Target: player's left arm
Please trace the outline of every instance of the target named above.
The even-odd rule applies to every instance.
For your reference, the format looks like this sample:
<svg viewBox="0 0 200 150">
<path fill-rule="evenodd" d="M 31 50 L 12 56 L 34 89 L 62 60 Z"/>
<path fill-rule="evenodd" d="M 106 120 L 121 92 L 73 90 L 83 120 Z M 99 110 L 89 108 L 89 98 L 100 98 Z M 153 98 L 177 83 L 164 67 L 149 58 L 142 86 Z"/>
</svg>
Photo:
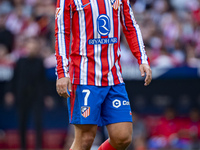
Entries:
<svg viewBox="0 0 200 150">
<path fill-rule="evenodd" d="M 125 35 L 130 48 L 134 56 L 137 58 L 142 78 L 143 76 L 144 78 L 146 72 L 145 84 L 144 84 L 145 86 L 149 85 L 152 79 L 152 72 L 150 67 L 150 63 L 149 59 L 146 54 L 145 47 L 143 41 L 142 35 L 138 24 L 136 23 L 131 6 L 129 0 L 122 0 L 120 17 L 122 26 L 123 27 L 123 31 Z"/>
</svg>

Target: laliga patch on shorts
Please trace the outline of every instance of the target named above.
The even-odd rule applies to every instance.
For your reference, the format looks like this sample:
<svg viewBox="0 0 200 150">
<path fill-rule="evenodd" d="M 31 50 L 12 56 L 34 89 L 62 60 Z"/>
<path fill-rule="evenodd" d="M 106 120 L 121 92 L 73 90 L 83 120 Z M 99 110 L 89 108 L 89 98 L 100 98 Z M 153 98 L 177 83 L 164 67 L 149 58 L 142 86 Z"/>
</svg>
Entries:
<svg viewBox="0 0 200 150">
<path fill-rule="evenodd" d="M 56 19 L 58 18 L 60 14 L 61 8 L 56 8 L 55 20 Z"/>
<path fill-rule="evenodd" d="M 85 118 L 87 118 L 90 114 L 90 107 L 88 106 L 82 106 L 81 109 L 81 115 Z"/>
<path fill-rule="evenodd" d="M 120 5 L 120 0 L 110 0 L 112 6 L 116 11 Z"/>
</svg>

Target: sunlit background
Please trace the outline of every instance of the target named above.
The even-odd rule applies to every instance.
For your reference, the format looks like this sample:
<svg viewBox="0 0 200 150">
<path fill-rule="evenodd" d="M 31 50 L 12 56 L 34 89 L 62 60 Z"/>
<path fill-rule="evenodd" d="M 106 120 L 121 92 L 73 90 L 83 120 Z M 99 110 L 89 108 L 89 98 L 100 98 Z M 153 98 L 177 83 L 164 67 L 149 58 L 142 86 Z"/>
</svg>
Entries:
<svg viewBox="0 0 200 150">
<path fill-rule="evenodd" d="M 148 87 L 144 87 L 144 79 L 140 76 L 137 61 L 132 55 L 130 50 L 123 35 L 121 37 L 121 60 L 124 79 L 129 96 L 133 113 L 133 141 L 128 150 L 200 150 L 200 118 L 199 114 L 200 106 L 200 0 L 132 0 L 131 3 L 137 23 L 140 25 L 147 53 L 150 59 L 153 75 L 153 81 Z M 68 116 L 66 100 L 58 96 L 55 89 L 55 80 L 56 82 L 55 69 L 56 61 L 54 55 L 54 23 L 56 0 L 0 0 L 0 149 L 26 149 L 21 145 L 26 145 L 28 149 L 50 149 L 54 150 L 59 149 L 69 149 L 73 139 L 73 127 L 68 124 Z M 40 80 L 38 89 L 41 91 L 34 95 L 20 98 L 16 98 L 15 94 L 21 90 L 19 86 L 14 85 L 25 81 L 32 83 L 29 89 L 24 89 L 28 93 L 33 87 L 37 78 Z M 105 128 L 99 128 L 92 150 L 95 150 L 108 136 Z M 23 75 L 23 79 L 18 76 L 13 78 L 14 69 Z M 44 66 L 37 67 L 36 62 L 40 62 L 42 58 Z M 29 62 L 18 61 L 30 57 Z M 21 63 L 27 67 L 16 68 Z M 37 99 L 35 95 L 40 95 Z"/>
</svg>

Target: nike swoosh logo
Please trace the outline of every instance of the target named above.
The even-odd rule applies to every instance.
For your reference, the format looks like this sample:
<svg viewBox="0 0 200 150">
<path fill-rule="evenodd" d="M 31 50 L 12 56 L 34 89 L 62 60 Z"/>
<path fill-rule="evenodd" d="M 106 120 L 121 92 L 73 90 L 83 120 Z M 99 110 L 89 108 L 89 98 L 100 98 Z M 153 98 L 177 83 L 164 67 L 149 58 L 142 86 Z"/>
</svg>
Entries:
<svg viewBox="0 0 200 150">
<path fill-rule="evenodd" d="M 86 4 L 81 6 L 83 8 L 84 8 L 90 4 L 90 2 Z"/>
</svg>

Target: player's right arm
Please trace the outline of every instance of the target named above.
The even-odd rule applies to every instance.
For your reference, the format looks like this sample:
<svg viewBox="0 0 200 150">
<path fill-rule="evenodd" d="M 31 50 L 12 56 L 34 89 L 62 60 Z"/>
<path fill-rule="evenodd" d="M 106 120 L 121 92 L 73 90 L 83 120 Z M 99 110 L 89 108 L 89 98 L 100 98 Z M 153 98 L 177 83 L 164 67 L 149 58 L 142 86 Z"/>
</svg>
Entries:
<svg viewBox="0 0 200 150">
<path fill-rule="evenodd" d="M 69 77 L 69 58 L 70 34 L 70 23 L 70 0 L 65 0 L 67 1 L 61 0 L 57 0 L 57 5 L 55 17 L 55 40 L 56 38 L 55 45 L 55 54 L 57 62 L 56 71 L 57 77 L 57 81 L 56 85 L 57 91 L 59 95 L 65 97 L 65 98 L 69 97 L 67 90 L 68 87 L 69 91 L 71 90 L 71 83 Z"/>
</svg>

